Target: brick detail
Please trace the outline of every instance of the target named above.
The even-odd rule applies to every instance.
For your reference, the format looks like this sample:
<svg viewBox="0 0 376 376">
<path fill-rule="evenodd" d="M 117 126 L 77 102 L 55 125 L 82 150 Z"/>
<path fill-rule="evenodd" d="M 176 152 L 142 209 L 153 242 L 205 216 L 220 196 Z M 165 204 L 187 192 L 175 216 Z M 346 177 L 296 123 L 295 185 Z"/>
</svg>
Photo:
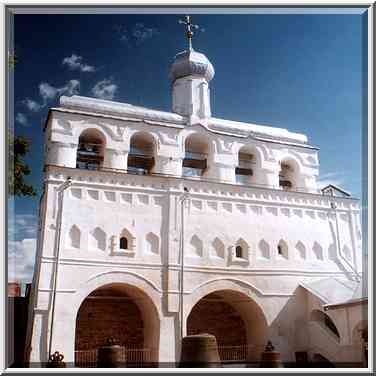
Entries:
<svg viewBox="0 0 376 376">
<path fill-rule="evenodd" d="M 106 339 L 112 337 L 116 339 L 120 345 L 130 348 L 143 348 L 144 344 L 144 326 L 140 310 L 134 302 L 128 297 L 107 297 L 98 296 L 87 298 L 83 303 L 78 313 L 76 323 L 76 331 L 75 350 L 85 350 L 94 349 L 106 344 Z"/>
<path fill-rule="evenodd" d="M 245 325 L 242 319 L 235 309 L 230 304 L 223 301 L 217 296 L 212 294 L 203 299 L 195 305 L 190 314 L 187 321 L 187 334 L 190 335 L 202 333 L 210 333 L 216 337 L 218 345 L 223 346 L 235 346 L 247 344 L 246 329 Z"/>
</svg>

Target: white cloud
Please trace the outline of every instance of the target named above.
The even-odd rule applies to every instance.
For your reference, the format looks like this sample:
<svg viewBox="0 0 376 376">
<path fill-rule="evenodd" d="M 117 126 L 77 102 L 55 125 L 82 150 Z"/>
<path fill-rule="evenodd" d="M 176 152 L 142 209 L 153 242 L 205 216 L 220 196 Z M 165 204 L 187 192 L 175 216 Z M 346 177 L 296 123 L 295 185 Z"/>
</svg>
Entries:
<svg viewBox="0 0 376 376">
<path fill-rule="evenodd" d="M 64 94 L 70 96 L 76 94 L 78 94 L 80 89 L 80 82 L 77 80 L 70 80 L 63 86 L 59 88 L 60 87 L 55 87 L 46 82 L 40 83 L 39 86 L 39 91 L 42 98 L 45 104 L 49 101 L 54 99 L 55 97 L 59 95 L 59 96 Z"/>
<path fill-rule="evenodd" d="M 96 67 L 85 64 L 81 61 L 83 60 L 82 56 L 79 56 L 75 54 L 73 54 L 69 57 L 65 57 L 62 62 L 63 65 L 67 65 L 69 69 L 74 70 L 79 70 L 83 72 L 94 72 Z"/>
<path fill-rule="evenodd" d="M 148 39 L 152 38 L 160 33 L 158 29 L 153 27 L 148 27 L 144 25 L 146 24 L 141 23 L 137 23 L 130 29 L 126 29 L 128 28 L 118 24 L 115 28 L 117 32 L 120 36 L 120 40 L 128 43 L 132 41 L 139 45 Z"/>
<path fill-rule="evenodd" d="M 132 34 L 138 43 L 141 43 L 148 39 L 149 39 L 158 34 L 159 32 L 156 28 L 148 27 L 147 27 L 142 23 L 136 23 L 132 30 Z"/>
<path fill-rule="evenodd" d="M 9 239 L 14 240 L 20 240 L 24 238 L 33 238 L 37 236 L 37 230 L 38 220 L 36 215 L 30 214 L 14 214 L 12 210 L 9 211 L 8 226 L 8 235 Z"/>
<path fill-rule="evenodd" d="M 118 88 L 118 86 L 117 85 L 113 83 L 112 79 L 105 79 L 95 84 L 91 91 L 94 96 L 98 98 L 112 100 Z"/>
<path fill-rule="evenodd" d="M 10 210 L 8 220 L 8 273 L 9 281 L 22 281 L 27 282 L 31 281 L 34 268 L 36 245 L 36 241 L 38 230 L 38 220 L 36 215 L 30 214 L 15 214 L 14 210 Z"/>
<path fill-rule="evenodd" d="M 22 113 L 17 113 L 15 118 L 16 122 L 20 123 L 20 124 L 25 126 L 28 125 L 28 120 L 26 116 Z"/>
<path fill-rule="evenodd" d="M 33 112 L 38 112 L 44 106 L 29 98 L 24 99 L 22 102 L 28 109 L 29 110 Z"/>
<path fill-rule="evenodd" d="M 56 88 L 52 86 L 48 83 L 40 83 L 39 86 L 39 92 L 45 103 L 47 101 L 55 98 L 57 94 L 58 91 L 57 88 Z"/>
<path fill-rule="evenodd" d="M 31 111 L 36 112 L 41 110 L 42 108 L 46 107 L 47 103 L 53 100 L 58 96 L 65 95 L 71 96 L 79 93 L 80 89 L 80 81 L 74 79 L 68 81 L 65 85 L 61 87 L 57 87 L 53 86 L 47 82 L 43 82 L 39 84 L 39 93 L 43 103 L 41 104 L 34 100 L 27 98 L 21 102 Z"/>
<path fill-rule="evenodd" d="M 36 246 L 36 238 L 28 238 L 18 241 L 8 241 L 8 282 L 16 281 L 31 282 L 33 274 L 35 262 Z"/>
<path fill-rule="evenodd" d="M 74 95 L 79 93 L 80 89 L 80 81 L 76 80 L 71 80 L 63 87 L 58 89 L 59 96 L 64 94 L 69 96 Z"/>
<path fill-rule="evenodd" d="M 323 179 L 336 178 L 343 177 L 345 175 L 344 172 L 331 172 L 323 174 L 318 178 Z"/>
</svg>

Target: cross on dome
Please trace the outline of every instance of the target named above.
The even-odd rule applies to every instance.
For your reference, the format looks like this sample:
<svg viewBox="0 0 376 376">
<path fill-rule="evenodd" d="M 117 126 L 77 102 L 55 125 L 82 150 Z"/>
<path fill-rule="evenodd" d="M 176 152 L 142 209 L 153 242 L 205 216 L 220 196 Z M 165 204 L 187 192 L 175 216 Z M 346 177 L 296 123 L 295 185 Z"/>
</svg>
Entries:
<svg viewBox="0 0 376 376">
<path fill-rule="evenodd" d="M 188 16 L 185 16 L 185 21 L 183 20 L 178 20 L 179 24 L 183 24 L 186 25 L 187 30 L 186 34 L 188 39 L 189 50 L 191 50 L 193 49 L 192 44 L 192 39 L 194 32 L 193 34 L 192 28 L 194 29 L 198 29 L 199 27 L 198 25 L 194 24 L 192 24 L 190 20 L 190 16 L 186 15 Z"/>
</svg>

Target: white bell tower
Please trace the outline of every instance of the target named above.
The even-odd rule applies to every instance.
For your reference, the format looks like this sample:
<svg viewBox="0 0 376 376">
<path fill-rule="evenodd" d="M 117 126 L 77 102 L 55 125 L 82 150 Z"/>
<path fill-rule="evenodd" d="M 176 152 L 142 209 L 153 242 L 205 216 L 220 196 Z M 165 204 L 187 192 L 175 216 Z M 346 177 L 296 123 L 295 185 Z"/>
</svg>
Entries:
<svg viewBox="0 0 376 376">
<path fill-rule="evenodd" d="M 209 83 L 214 76 L 214 68 L 210 62 L 204 54 L 194 51 L 192 45 L 192 39 L 193 33 L 190 28 L 199 28 L 191 23 L 188 15 L 185 21 L 179 21 L 187 26 L 187 36 L 189 45 L 189 49 L 177 54 L 170 70 L 170 78 L 172 82 L 172 111 L 178 114 L 188 117 L 190 125 L 202 122 L 211 117 L 210 100 L 210 94 Z"/>
</svg>

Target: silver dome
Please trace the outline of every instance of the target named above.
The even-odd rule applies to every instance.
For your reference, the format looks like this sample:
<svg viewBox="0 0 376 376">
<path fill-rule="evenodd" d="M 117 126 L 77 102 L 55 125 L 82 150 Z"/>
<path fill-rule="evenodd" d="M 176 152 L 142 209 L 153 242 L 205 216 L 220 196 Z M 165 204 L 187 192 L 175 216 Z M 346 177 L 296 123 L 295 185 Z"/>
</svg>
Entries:
<svg viewBox="0 0 376 376">
<path fill-rule="evenodd" d="M 204 54 L 197 52 L 193 50 L 187 50 L 177 54 L 173 63 L 170 69 L 169 77 L 172 82 L 179 78 L 191 75 L 200 76 L 205 78 L 209 82 L 214 76 L 215 72 L 213 66 Z"/>
</svg>

